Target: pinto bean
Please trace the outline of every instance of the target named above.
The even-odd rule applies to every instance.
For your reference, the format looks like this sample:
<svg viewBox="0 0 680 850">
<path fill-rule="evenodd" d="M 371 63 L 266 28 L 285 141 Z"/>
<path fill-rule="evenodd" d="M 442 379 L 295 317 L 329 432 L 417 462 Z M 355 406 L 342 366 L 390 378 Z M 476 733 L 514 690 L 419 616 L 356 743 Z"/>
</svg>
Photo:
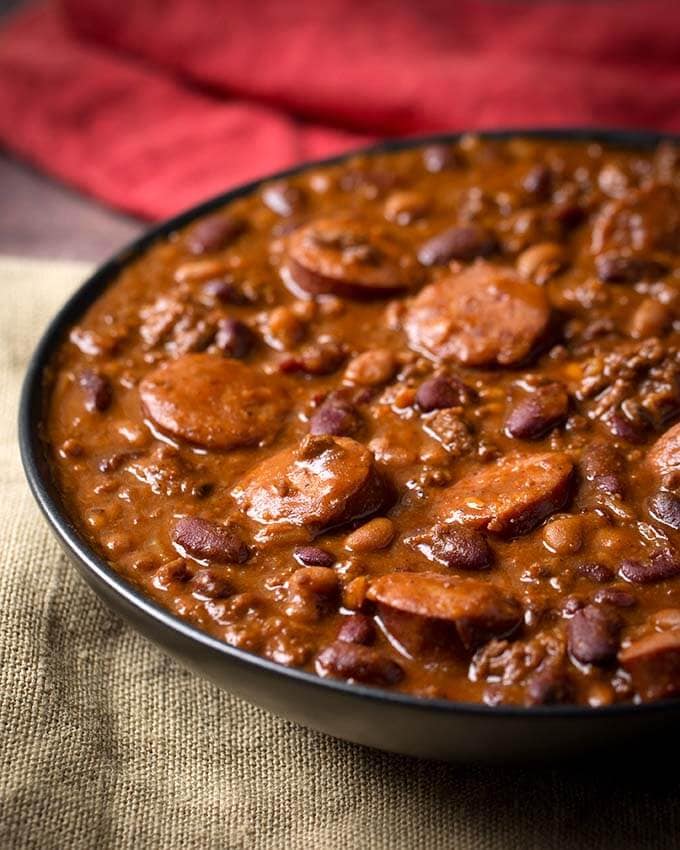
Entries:
<svg viewBox="0 0 680 850">
<path fill-rule="evenodd" d="M 387 686 L 399 683 L 404 677 L 403 668 L 396 662 L 372 647 L 364 646 L 339 640 L 325 648 L 316 658 L 316 672 L 321 676 L 329 676 L 365 684 Z"/>
<path fill-rule="evenodd" d="M 496 238 L 490 231 L 476 225 L 454 226 L 431 238 L 421 246 L 418 252 L 418 259 L 423 266 L 443 265 L 452 260 L 470 261 L 478 257 L 487 257 L 496 252 L 498 245 Z"/>
<path fill-rule="evenodd" d="M 407 225 L 420 218 L 427 212 L 428 205 L 428 201 L 421 193 L 413 191 L 397 191 L 390 195 L 386 200 L 384 210 L 385 217 L 390 221 L 400 225 Z"/>
<path fill-rule="evenodd" d="M 83 391 L 85 398 L 85 407 L 88 412 L 104 412 L 110 407 L 113 399 L 113 392 L 110 380 L 104 375 L 99 372 L 92 369 L 85 369 L 78 374 L 78 383 Z"/>
<path fill-rule="evenodd" d="M 626 580 L 635 584 L 648 584 L 663 581 L 676 576 L 680 574 L 680 556 L 669 549 L 662 549 L 652 554 L 646 562 L 635 560 L 624 560 L 619 567 L 619 575 Z"/>
<path fill-rule="evenodd" d="M 466 366 L 508 366 L 523 361 L 534 351 L 546 334 L 550 318 L 550 308 L 543 288 L 520 281 L 513 272 L 480 261 L 456 274 L 443 278 L 427 286 L 406 305 L 403 326 L 411 347 L 437 360 L 452 360 Z"/>
<path fill-rule="evenodd" d="M 278 433 L 289 407 L 289 400 L 280 388 L 273 386 L 263 373 L 236 360 L 207 354 L 187 354 L 166 363 L 146 376 L 140 384 L 140 395 L 145 412 L 165 432 L 206 448 L 229 449 L 270 441 Z"/>
<path fill-rule="evenodd" d="M 358 552 L 370 552 L 386 548 L 390 545 L 395 533 L 394 523 L 388 517 L 375 517 L 349 534 L 345 540 L 345 546 L 349 551 Z"/>
<path fill-rule="evenodd" d="M 508 455 L 457 482 L 434 497 L 434 512 L 441 520 L 481 528 L 502 536 L 513 536 L 526 533 L 548 516 L 564 506 L 570 494 L 573 464 L 566 454 L 558 453 L 543 453 L 532 455 Z"/>
<path fill-rule="evenodd" d="M 636 691 L 644 700 L 654 700 L 674 696 L 680 693 L 680 629 L 649 634 L 635 641 L 619 652 L 619 661 L 631 676 Z"/>
<path fill-rule="evenodd" d="M 559 555 L 567 555 L 576 553 L 581 549 L 583 542 L 583 520 L 578 514 L 553 518 L 543 529 L 543 537 L 544 545 L 552 552 Z"/>
<path fill-rule="evenodd" d="M 376 636 L 376 628 L 372 618 L 363 614 L 357 613 L 344 618 L 340 629 L 337 636 L 338 640 L 354 644 L 371 645 L 375 642 Z"/>
<path fill-rule="evenodd" d="M 671 323 L 673 318 L 670 309 L 656 299 L 650 297 L 643 300 L 634 311 L 630 323 L 630 332 L 634 339 L 642 339 L 654 336 L 661 336 Z"/>
<path fill-rule="evenodd" d="M 240 537 L 237 532 L 219 523 L 194 516 L 187 516 L 179 519 L 175 524 L 172 534 L 173 542 L 191 555 L 200 559 L 229 563 L 243 564 L 250 556 L 250 550 Z"/>
<path fill-rule="evenodd" d="M 244 221 L 224 213 L 218 213 L 201 219 L 188 230 L 184 240 L 184 244 L 190 253 L 198 255 L 218 251 L 226 247 L 244 232 L 246 226 Z"/>
<path fill-rule="evenodd" d="M 620 619 L 610 611 L 594 605 L 588 605 L 575 613 L 568 623 L 567 628 L 569 650 L 573 658 L 584 664 L 607 665 L 615 659 L 619 646 L 619 635 L 621 628 Z"/>
<path fill-rule="evenodd" d="M 554 382 L 537 387 L 531 394 L 526 396 L 514 405 L 506 419 L 505 430 L 509 435 L 518 439 L 537 439 L 564 422 L 568 413 L 569 399 L 563 384 Z"/>
<path fill-rule="evenodd" d="M 393 352 L 388 349 L 377 348 L 363 352 L 352 359 L 345 370 L 345 379 L 351 383 L 371 387 L 388 383 L 394 375 L 398 366 Z"/>
<path fill-rule="evenodd" d="M 288 602 L 286 608 L 286 614 L 294 619 L 310 622 L 315 622 L 337 608 L 339 600 L 339 589 L 338 580 L 335 572 L 332 568 L 319 566 L 301 567 L 293 573 L 288 582 Z"/>
<path fill-rule="evenodd" d="M 338 370 L 347 357 L 347 351 L 343 345 L 333 340 L 324 340 L 304 347 L 299 353 L 287 357 L 279 362 L 279 371 L 286 373 L 294 373 L 301 372 L 309 375 L 320 376 L 331 374 Z"/>
<path fill-rule="evenodd" d="M 566 261 L 566 255 L 563 247 L 557 243 L 543 242 L 532 246 L 524 250 L 517 259 L 516 267 L 521 277 L 527 280 L 543 285 L 564 268 Z"/>
<path fill-rule="evenodd" d="M 680 496 L 674 493 L 667 491 L 661 490 L 649 500 L 648 506 L 650 513 L 654 518 L 675 530 L 680 530 Z"/>
</svg>

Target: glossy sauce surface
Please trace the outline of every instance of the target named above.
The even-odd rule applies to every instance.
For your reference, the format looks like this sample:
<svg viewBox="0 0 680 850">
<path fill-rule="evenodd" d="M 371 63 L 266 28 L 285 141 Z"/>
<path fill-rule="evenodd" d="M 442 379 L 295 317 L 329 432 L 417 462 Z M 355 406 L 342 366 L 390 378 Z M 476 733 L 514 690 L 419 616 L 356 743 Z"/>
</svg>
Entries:
<svg viewBox="0 0 680 850">
<path fill-rule="evenodd" d="M 466 136 L 459 144 L 360 157 L 271 184 L 152 246 L 109 286 L 61 346 L 47 376 L 50 388 L 44 431 L 52 468 L 68 513 L 96 549 L 119 573 L 171 610 L 228 643 L 319 674 L 435 697 L 528 705 L 573 702 L 597 705 L 680 693 L 680 358 L 680 158 L 671 146 L 647 152 L 539 140 L 488 141 Z"/>
</svg>

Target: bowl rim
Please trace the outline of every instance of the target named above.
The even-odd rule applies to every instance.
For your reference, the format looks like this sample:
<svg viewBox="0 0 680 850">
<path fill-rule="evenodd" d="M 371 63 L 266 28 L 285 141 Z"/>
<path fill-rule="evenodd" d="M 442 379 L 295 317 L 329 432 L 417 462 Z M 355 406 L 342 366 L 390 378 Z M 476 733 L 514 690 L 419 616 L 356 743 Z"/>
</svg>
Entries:
<svg viewBox="0 0 680 850">
<path fill-rule="evenodd" d="M 154 225 L 95 269 L 62 306 L 45 329 L 29 362 L 22 386 L 18 418 L 20 456 L 30 489 L 49 525 L 63 547 L 75 556 L 83 566 L 119 600 L 138 610 L 156 625 L 178 633 L 198 649 L 205 649 L 252 667 L 275 678 L 295 680 L 298 684 L 335 691 L 340 696 L 388 704 L 414 710 L 467 716 L 522 719 L 547 718 L 609 718 L 625 716 L 631 712 L 655 715 L 680 706 L 680 698 L 641 703 L 625 702 L 598 707 L 575 704 L 540 706 L 498 705 L 429 698 L 321 677 L 314 673 L 282 665 L 249 651 L 232 646 L 206 633 L 144 594 L 99 556 L 80 533 L 60 502 L 55 483 L 49 475 L 41 433 L 44 387 L 46 367 L 69 327 L 74 324 L 127 264 L 138 257 L 155 242 L 211 211 L 239 198 L 252 194 L 263 184 L 322 167 L 341 163 L 357 156 L 387 153 L 455 142 L 468 135 L 491 140 L 521 138 L 600 143 L 616 147 L 653 148 L 663 141 L 680 144 L 680 135 L 668 132 L 606 127 L 558 127 L 553 126 L 448 132 L 388 139 L 325 158 L 307 161 L 236 186 Z"/>
</svg>

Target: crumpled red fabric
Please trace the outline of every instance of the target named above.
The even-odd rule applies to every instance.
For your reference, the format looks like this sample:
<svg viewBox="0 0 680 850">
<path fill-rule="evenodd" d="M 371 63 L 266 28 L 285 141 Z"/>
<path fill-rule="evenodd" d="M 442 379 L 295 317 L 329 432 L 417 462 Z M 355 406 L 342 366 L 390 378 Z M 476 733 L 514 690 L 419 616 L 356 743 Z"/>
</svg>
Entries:
<svg viewBox="0 0 680 850">
<path fill-rule="evenodd" d="M 137 0 L 128 4 L 105 0 L 63 0 L 27 10 L 11 20 L 0 34 L 0 143 L 46 171 L 119 208 L 150 218 L 164 217 L 235 184 L 306 159 L 338 152 L 381 136 L 496 127 L 595 125 L 680 130 L 680 17 L 676 0 L 394 0 L 296 0 Z"/>
</svg>

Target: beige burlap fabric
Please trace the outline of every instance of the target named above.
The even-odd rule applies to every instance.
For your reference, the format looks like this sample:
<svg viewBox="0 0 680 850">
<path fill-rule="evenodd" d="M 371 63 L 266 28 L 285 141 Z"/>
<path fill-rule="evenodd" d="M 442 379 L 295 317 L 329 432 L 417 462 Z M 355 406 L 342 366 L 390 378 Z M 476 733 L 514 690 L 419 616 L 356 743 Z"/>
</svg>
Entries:
<svg viewBox="0 0 680 850">
<path fill-rule="evenodd" d="M 215 848 L 322 848 L 455 848 L 459 850 L 580 848 L 671 848 L 680 846 L 680 779 L 664 753 L 637 775 L 627 766 L 608 769 L 601 758 L 575 767 L 489 768 L 435 764 L 393 756 L 339 742 L 295 726 L 237 700 L 189 674 L 135 634 L 96 599 L 62 557 L 28 491 L 18 460 L 15 419 L 19 386 L 28 357 L 46 321 L 87 271 L 82 265 L 0 259 L 0 386 L 0 473 L 3 493 L 0 502 L 0 847 L 79 850 L 211 850 Z"/>
</svg>

